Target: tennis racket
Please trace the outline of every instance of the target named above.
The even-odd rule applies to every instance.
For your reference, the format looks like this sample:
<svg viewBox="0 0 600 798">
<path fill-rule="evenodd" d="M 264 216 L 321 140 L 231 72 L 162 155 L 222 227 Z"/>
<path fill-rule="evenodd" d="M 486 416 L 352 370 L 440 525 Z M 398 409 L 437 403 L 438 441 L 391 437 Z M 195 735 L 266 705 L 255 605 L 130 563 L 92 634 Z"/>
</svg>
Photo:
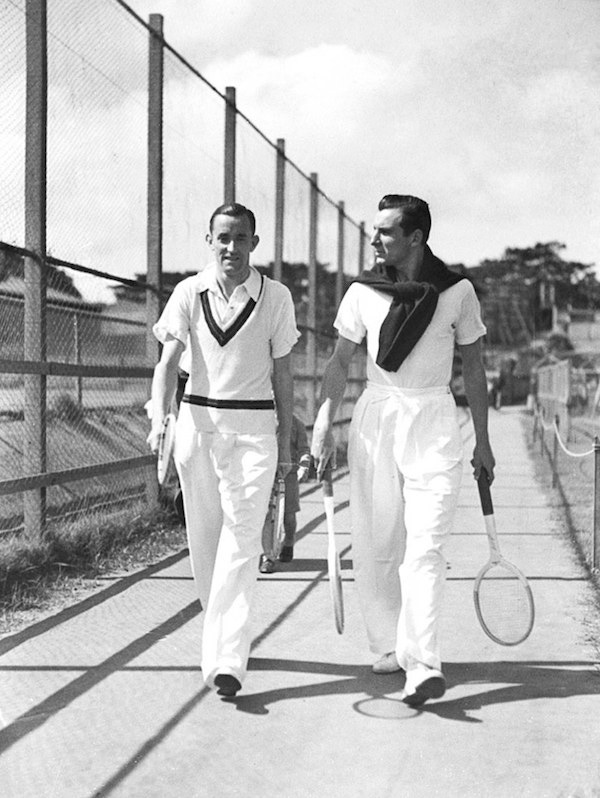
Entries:
<svg viewBox="0 0 600 798">
<path fill-rule="evenodd" d="M 271 492 L 263 532 L 263 537 L 264 553 L 269 559 L 276 560 L 280 555 L 285 535 L 284 528 L 285 484 L 285 480 L 279 477 L 275 479 Z"/>
<path fill-rule="evenodd" d="M 340 560 L 335 541 L 334 504 L 331 466 L 328 466 L 323 473 L 322 481 L 323 499 L 328 535 L 328 550 L 327 557 L 330 592 L 336 629 L 340 635 L 344 630 L 344 611 Z"/>
<path fill-rule="evenodd" d="M 159 484 L 162 486 L 166 480 L 174 444 L 176 419 L 174 413 L 169 413 L 165 416 L 159 439 L 157 466 L 157 476 Z"/>
<path fill-rule="evenodd" d="M 490 550 L 489 559 L 477 575 L 474 586 L 474 601 L 477 617 L 484 632 L 495 642 L 501 645 L 510 646 L 516 645 L 524 641 L 532 631 L 535 615 L 534 602 L 531 589 L 525 576 L 516 566 L 505 559 L 500 553 L 488 476 L 483 469 L 477 482 Z"/>
<path fill-rule="evenodd" d="M 276 478 L 273 490 L 274 497 L 273 522 L 273 537 L 272 554 L 274 559 L 278 559 L 283 545 L 285 535 L 284 526 L 285 492 L 285 480 L 282 478 Z"/>
</svg>

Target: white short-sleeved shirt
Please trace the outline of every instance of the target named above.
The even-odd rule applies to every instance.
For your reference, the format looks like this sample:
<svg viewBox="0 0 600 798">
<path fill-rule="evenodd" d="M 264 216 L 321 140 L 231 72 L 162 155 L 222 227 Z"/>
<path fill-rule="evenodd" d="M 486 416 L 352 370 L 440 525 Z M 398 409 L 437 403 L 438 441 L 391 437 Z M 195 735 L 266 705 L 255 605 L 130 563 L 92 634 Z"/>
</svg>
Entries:
<svg viewBox="0 0 600 798">
<path fill-rule="evenodd" d="M 451 378 L 455 342 L 462 345 L 473 343 L 486 333 L 486 329 L 481 319 L 480 305 L 471 282 L 465 278 L 440 294 L 432 320 L 415 346 L 396 372 L 389 372 L 377 366 L 376 361 L 379 345 L 379 333 L 392 301 L 392 297 L 361 283 L 352 283 L 342 300 L 334 324 L 340 335 L 356 343 L 361 343 L 366 336 L 367 342 L 367 379 L 373 383 L 408 389 L 418 389 L 447 386 Z"/>
<path fill-rule="evenodd" d="M 255 401 L 273 400 L 271 370 L 273 360 L 288 355 L 299 337 L 291 294 L 283 284 L 263 276 L 253 267 L 247 280 L 235 289 L 229 301 L 223 296 L 216 279 L 216 266 L 212 264 L 196 275 L 177 284 L 159 320 L 153 329 L 155 335 L 162 343 L 174 337 L 186 345 L 185 368 L 190 370 L 185 392 L 212 400 Z M 272 433 L 275 429 L 275 412 L 270 410 L 207 407 L 182 403 L 179 414 L 191 415 L 195 428 L 202 431 L 245 433 Z M 251 311 L 247 312 L 251 301 L 255 303 Z"/>
</svg>

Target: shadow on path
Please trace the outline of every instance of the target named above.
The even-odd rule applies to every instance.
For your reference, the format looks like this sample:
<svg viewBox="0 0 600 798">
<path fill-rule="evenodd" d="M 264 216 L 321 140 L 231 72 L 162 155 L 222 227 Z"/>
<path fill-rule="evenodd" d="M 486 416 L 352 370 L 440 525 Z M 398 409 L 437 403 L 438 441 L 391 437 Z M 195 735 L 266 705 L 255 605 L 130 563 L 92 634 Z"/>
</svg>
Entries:
<svg viewBox="0 0 600 798">
<path fill-rule="evenodd" d="M 135 640 L 99 664 L 90 668 L 78 677 L 31 708 L 0 731 L 0 753 L 4 752 L 14 744 L 44 724 L 51 718 L 81 696 L 138 657 L 167 635 L 184 625 L 200 612 L 199 601 L 194 601 L 177 613 L 150 631 Z"/>
<path fill-rule="evenodd" d="M 188 556 L 188 549 L 186 548 L 165 558 L 154 564 L 125 577 L 119 577 L 118 581 L 79 602 L 35 623 L 16 633 L 7 636 L 0 641 L 0 656 L 24 643 L 95 607 L 127 590 L 135 584 L 150 577 L 157 572 L 171 566 Z"/>
<path fill-rule="evenodd" d="M 362 714 L 381 719 L 404 719 L 427 712 L 445 719 L 471 723 L 483 722 L 467 714 L 491 705 L 536 699 L 556 699 L 582 695 L 600 695 L 600 672 L 598 663 L 577 661 L 547 662 L 536 661 L 522 662 L 501 661 L 482 663 L 446 663 L 444 669 L 448 682 L 448 691 L 444 700 L 428 703 L 418 710 L 413 710 L 402 703 L 399 694 L 404 684 L 404 676 L 400 673 L 383 676 L 373 674 L 371 667 L 329 664 L 319 662 L 252 658 L 249 664 L 249 670 L 271 670 L 321 674 L 341 678 L 295 687 L 277 689 L 260 693 L 242 695 L 231 700 L 239 711 L 260 715 L 269 714 L 268 706 L 278 702 L 338 694 L 362 694 L 368 696 L 353 704 L 354 708 Z M 483 685 L 483 689 L 474 694 L 452 699 L 452 688 L 460 685 Z"/>
</svg>

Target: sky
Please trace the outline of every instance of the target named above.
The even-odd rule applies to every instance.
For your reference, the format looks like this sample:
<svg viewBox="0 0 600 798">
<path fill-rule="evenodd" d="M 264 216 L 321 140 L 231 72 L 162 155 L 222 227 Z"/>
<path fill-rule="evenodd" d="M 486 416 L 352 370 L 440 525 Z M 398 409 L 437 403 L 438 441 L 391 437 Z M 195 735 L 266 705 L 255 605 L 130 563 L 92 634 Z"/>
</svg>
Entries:
<svg viewBox="0 0 600 798">
<path fill-rule="evenodd" d="M 285 138 L 287 155 L 306 174 L 317 172 L 321 190 L 336 202 L 343 199 L 348 216 L 371 227 L 378 200 L 385 193 L 413 193 L 429 201 L 433 219 L 430 246 L 446 263 L 472 265 L 501 256 L 505 249 L 555 241 L 566 245 L 564 258 L 600 266 L 600 0 L 416 0 L 128 0 L 134 11 L 146 20 L 151 13 L 163 14 L 165 39 L 220 92 L 235 85 L 238 108 L 273 142 Z M 146 196 L 147 32 L 114 0 L 49 0 L 48 177 L 48 249 L 56 256 L 126 277 L 145 272 Z M 209 257 L 205 242 L 206 221 L 222 195 L 223 101 L 170 55 L 165 70 L 164 270 L 191 271 Z M 0 240 L 23 244 L 24 228 L 25 0 L 0 0 L 0 103 Z M 273 150 L 238 121 L 238 199 L 256 210 L 263 239 L 254 256 L 260 264 L 272 259 Z M 286 260 L 306 260 L 308 216 L 305 188 L 288 168 L 290 197 L 286 201 Z M 335 217 L 322 213 L 320 261 L 334 263 Z"/>
<path fill-rule="evenodd" d="M 567 245 L 566 258 L 600 265 L 600 0 L 498 0 L 493 4 L 470 0 L 308 0 L 300 3 L 260 0 L 131 0 L 131 6 L 145 19 L 149 13 L 163 13 L 165 37 L 221 91 L 228 85 L 236 86 L 238 107 L 272 139 L 285 138 L 287 154 L 306 172 L 318 172 L 321 187 L 331 197 L 345 200 L 347 213 L 370 226 L 379 196 L 392 192 L 417 194 L 429 202 L 433 218 L 431 245 L 444 260 L 474 265 L 483 259 L 499 257 L 506 247 L 524 247 L 540 241 L 559 241 Z"/>
</svg>

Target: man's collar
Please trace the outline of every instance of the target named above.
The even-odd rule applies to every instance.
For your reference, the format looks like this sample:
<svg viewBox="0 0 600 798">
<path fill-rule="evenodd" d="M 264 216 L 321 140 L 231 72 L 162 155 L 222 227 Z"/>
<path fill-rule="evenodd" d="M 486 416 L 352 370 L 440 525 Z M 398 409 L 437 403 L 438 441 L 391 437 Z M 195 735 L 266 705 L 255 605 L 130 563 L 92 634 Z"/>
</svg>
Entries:
<svg viewBox="0 0 600 798">
<path fill-rule="evenodd" d="M 209 289 L 212 293 L 222 296 L 223 295 L 217 281 L 217 268 L 214 262 L 208 265 L 198 274 L 199 280 L 199 290 Z M 250 266 L 250 272 L 248 278 L 239 287 L 243 287 L 249 296 L 255 301 L 259 299 L 261 288 L 261 277 L 259 272 L 252 266 Z"/>
</svg>

